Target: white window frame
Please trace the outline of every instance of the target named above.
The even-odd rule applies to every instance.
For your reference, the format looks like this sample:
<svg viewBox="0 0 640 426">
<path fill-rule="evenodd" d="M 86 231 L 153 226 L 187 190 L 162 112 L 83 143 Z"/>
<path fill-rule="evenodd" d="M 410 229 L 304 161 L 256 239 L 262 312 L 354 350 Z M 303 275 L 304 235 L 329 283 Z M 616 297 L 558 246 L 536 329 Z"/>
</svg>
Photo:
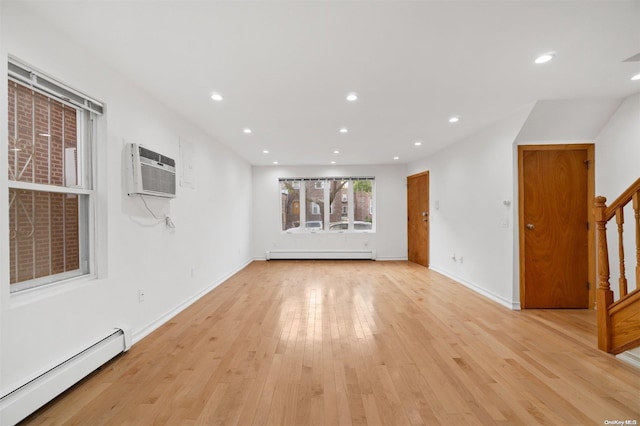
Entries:
<svg viewBox="0 0 640 426">
<path fill-rule="evenodd" d="M 97 233 L 102 237 L 106 231 L 106 217 L 97 218 L 97 211 L 101 210 L 96 205 L 98 133 L 97 120 L 104 110 L 103 103 L 81 93 L 52 77 L 12 57 L 8 59 L 8 78 L 16 83 L 73 108 L 77 111 L 77 177 L 78 181 L 69 186 L 63 186 L 7 180 L 8 189 L 23 190 L 74 195 L 78 196 L 79 269 L 41 277 L 10 284 L 9 288 L 12 295 L 17 295 L 27 290 L 33 290 L 73 281 L 80 277 L 97 277 L 100 262 L 101 268 L 106 269 L 106 261 L 102 252 L 99 261 L 96 247 Z M 102 227 L 101 231 L 97 231 L 97 227 Z"/>
</svg>

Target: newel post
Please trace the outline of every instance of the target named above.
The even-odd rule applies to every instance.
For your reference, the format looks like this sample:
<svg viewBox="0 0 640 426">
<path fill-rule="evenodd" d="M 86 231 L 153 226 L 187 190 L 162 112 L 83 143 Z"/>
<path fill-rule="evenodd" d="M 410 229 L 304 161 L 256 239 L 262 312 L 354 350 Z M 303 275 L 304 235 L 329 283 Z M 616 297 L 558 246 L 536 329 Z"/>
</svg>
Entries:
<svg viewBox="0 0 640 426">
<path fill-rule="evenodd" d="M 598 274 L 599 278 L 596 296 L 596 304 L 598 323 L 598 349 L 609 352 L 611 348 L 610 317 L 608 313 L 608 308 L 613 302 L 613 293 L 610 288 L 609 277 L 610 277 L 606 231 L 606 220 L 605 216 L 606 204 L 606 197 L 598 196 L 595 201 L 594 214 L 596 225 Z"/>
</svg>

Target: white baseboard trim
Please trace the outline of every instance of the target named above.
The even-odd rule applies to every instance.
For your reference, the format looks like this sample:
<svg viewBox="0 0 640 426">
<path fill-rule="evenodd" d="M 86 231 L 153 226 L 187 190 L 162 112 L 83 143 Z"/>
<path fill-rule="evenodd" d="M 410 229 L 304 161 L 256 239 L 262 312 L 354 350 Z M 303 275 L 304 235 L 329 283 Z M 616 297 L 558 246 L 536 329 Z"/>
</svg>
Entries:
<svg viewBox="0 0 640 426">
<path fill-rule="evenodd" d="M 198 293 L 183 302 L 170 311 L 133 333 L 132 343 L 135 344 L 147 336 L 204 296 L 228 279 L 250 264 L 255 259 L 249 259 L 225 275 L 217 279 L 204 289 Z"/>
<path fill-rule="evenodd" d="M 30 381 L 16 388 L 9 393 L 0 397 L 0 425 L 11 425 L 16 424 L 53 399 L 98 368 L 125 350 L 125 330 L 114 329 L 105 337 Z"/>
<path fill-rule="evenodd" d="M 616 358 L 620 359 L 620 360 L 633 366 L 636 368 L 640 369 L 640 354 L 629 351 L 627 351 L 617 355 Z"/>
<path fill-rule="evenodd" d="M 463 279 L 455 275 L 441 269 L 435 266 L 429 266 L 430 269 L 447 277 L 455 281 L 481 295 L 511 310 L 520 310 L 520 303 L 518 302 L 511 301 L 502 297 L 479 286 Z"/>
<path fill-rule="evenodd" d="M 406 261 L 409 259 L 406 257 L 379 257 L 379 256 L 374 260 L 379 261 Z M 257 256 L 252 259 L 255 261 L 267 261 L 267 260 L 266 256 Z"/>
<path fill-rule="evenodd" d="M 376 260 L 376 254 L 375 250 L 273 250 L 265 252 L 265 258 L 268 260 L 276 259 L 285 260 L 315 260 L 322 259 L 329 260 L 348 259 L 346 260 L 355 259 Z"/>
</svg>

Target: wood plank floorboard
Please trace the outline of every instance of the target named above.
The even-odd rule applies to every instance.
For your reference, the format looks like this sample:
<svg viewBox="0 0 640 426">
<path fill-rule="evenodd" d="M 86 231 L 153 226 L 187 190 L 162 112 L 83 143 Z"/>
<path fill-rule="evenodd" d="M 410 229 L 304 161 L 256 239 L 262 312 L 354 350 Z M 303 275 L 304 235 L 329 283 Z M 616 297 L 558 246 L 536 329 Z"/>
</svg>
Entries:
<svg viewBox="0 0 640 426">
<path fill-rule="evenodd" d="M 561 425 L 604 425 L 606 421 L 640 421 L 640 371 L 598 350 L 594 310 L 508 310 L 439 274 L 408 262 L 334 261 L 273 261 L 252 263 L 137 344 L 25 420 L 29 425 L 152 425 Z"/>
</svg>

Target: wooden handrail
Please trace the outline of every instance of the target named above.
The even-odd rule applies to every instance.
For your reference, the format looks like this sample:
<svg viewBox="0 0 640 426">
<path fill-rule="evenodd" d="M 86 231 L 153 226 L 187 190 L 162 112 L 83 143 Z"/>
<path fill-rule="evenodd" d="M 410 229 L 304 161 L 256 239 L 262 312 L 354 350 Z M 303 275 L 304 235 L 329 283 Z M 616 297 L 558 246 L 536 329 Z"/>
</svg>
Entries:
<svg viewBox="0 0 640 426">
<path fill-rule="evenodd" d="M 640 311 L 640 257 L 640 177 L 616 199 L 611 205 L 607 206 L 605 197 L 595 197 L 594 216 L 596 224 L 598 273 L 598 286 L 596 294 L 596 304 L 598 312 L 598 347 L 602 350 L 612 353 L 618 353 L 636 345 L 640 345 L 640 319 L 637 319 Z M 624 207 L 633 201 L 636 248 L 636 265 L 635 269 L 636 283 L 636 290 L 629 294 L 627 284 L 623 236 L 624 218 Z M 614 216 L 616 220 L 618 241 L 619 280 L 619 299 L 615 302 L 616 310 L 611 310 L 614 300 L 614 294 L 610 287 L 609 254 L 607 244 L 607 224 Z M 630 330 L 639 329 L 631 336 Z M 620 306 L 624 306 L 624 310 L 620 310 Z"/>
<path fill-rule="evenodd" d="M 632 200 L 634 195 L 640 190 L 640 178 L 639 178 L 628 188 L 605 209 L 604 216 L 605 220 L 608 221 L 615 216 L 617 209 L 623 207 L 627 204 Z"/>
</svg>

